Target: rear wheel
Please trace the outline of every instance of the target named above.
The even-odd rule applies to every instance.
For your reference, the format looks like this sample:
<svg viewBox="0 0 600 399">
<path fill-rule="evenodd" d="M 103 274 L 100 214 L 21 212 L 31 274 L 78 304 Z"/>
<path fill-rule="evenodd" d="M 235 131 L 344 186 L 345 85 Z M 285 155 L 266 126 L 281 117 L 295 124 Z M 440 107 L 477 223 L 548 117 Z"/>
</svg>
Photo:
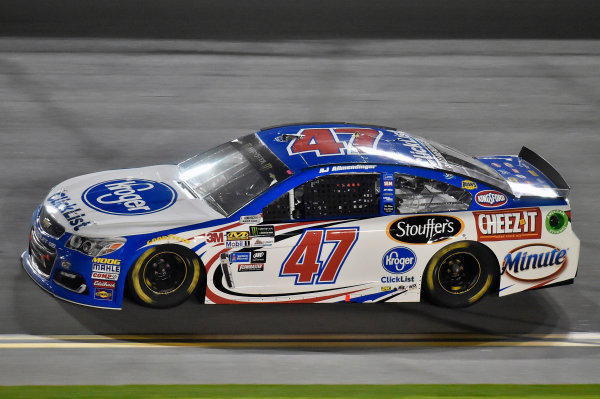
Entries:
<svg viewBox="0 0 600 399">
<path fill-rule="evenodd" d="M 193 293 L 200 282 L 202 275 L 198 258 L 190 251 L 177 245 L 165 245 L 158 247 L 150 248 L 140 256 L 132 268 L 128 277 L 132 295 L 136 301 L 144 305 L 157 308 L 166 308 L 175 306 L 183 302 Z"/>
<path fill-rule="evenodd" d="M 480 300 L 492 287 L 497 273 L 495 268 L 496 262 L 487 248 L 476 242 L 463 241 L 449 245 L 436 253 L 429 262 L 425 272 L 423 288 L 428 298 L 436 304 L 447 307 L 463 307 L 468 306 Z"/>
</svg>

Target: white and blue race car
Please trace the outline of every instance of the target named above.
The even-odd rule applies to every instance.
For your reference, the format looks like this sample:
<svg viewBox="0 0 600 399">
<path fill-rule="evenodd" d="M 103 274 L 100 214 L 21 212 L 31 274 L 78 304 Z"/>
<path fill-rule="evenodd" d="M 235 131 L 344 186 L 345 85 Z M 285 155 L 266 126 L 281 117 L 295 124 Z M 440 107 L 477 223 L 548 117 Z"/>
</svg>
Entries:
<svg viewBox="0 0 600 399">
<path fill-rule="evenodd" d="M 143 305 L 163 308 L 177 305 L 196 292 L 203 303 L 400 302 L 419 301 L 424 297 L 442 306 L 459 307 L 475 303 L 488 293 L 502 296 L 536 288 L 572 283 L 577 271 L 580 244 L 570 225 L 569 186 L 549 163 L 524 146 L 518 156 L 470 157 L 450 147 L 386 127 L 340 123 L 309 123 L 266 128 L 190 158 L 179 164 L 100 172 L 72 178 L 54 187 L 33 215 L 28 250 L 21 255 L 24 268 L 37 284 L 58 298 L 92 307 L 120 309 L 126 292 Z"/>
</svg>

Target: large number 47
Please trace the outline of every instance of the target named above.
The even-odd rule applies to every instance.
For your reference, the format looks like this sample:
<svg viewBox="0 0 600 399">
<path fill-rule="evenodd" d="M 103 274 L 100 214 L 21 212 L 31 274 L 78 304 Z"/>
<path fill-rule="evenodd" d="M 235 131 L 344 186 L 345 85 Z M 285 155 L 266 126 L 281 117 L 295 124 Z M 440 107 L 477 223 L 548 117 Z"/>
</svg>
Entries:
<svg viewBox="0 0 600 399">
<path fill-rule="evenodd" d="M 311 229 L 305 230 L 298 243 L 286 258 L 281 267 L 280 276 L 296 276 L 295 284 L 321 284 L 334 283 L 350 251 L 358 238 L 359 227 L 351 228 Z M 320 258 L 324 244 L 333 244 L 334 246 L 326 260 L 321 262 Z"/>
</svg>

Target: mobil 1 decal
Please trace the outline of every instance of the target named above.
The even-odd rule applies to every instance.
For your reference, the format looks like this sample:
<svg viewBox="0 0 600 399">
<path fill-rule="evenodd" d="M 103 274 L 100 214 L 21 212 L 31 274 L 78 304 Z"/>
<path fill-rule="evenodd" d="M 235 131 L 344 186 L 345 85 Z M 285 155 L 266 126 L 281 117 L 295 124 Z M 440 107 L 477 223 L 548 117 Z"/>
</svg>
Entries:
<svg viewBox="0 0 600 399">
<path fill-rule="evenodd" d="M 503 261 L 501 272 L 502 275 L 508 275 L 514 279 L 524 281 L 534 281 L 556 276 L 562 272 L 567 265 L 568 258 L 567 254 L 568 248 L 561 248 L 547 244 L 530 244 L 515 248 L 506 255 Z"/>
<path fill-rule="evenodd" d="M 541 213 L 539 208 L 524 208 L 522 209 L 515 209 L 492 211 L 473 212 L 479 241 L 519 240 L 522 239 L 540 239 L 542 226 Z"/>
<path fill-rule="evenodd" d="M 388 225 L 387 229 L 387 233 L 390 238 L 401 243 L 416 244 L 427 244 L 440 242 L 456 236 L 462 232 L 464 225 L 461 219 L 455 217 L 443 215 L 421 215 L 419 216 L 410 216 L 397 219 Z"/>
</svg>

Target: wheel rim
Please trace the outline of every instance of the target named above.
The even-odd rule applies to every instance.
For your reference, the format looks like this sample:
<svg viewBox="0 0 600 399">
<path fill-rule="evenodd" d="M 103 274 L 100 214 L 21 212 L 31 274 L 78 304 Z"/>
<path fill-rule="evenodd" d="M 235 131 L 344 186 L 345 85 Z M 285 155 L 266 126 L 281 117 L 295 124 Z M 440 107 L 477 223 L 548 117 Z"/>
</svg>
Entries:
<svg viewBox="0 0 600 399">
<path fill-rule="evenodd" d="M 438 269 L 438 280 L 441 287 L 446 291 L 452 294 L 462 294 L 471 290 L 476 285 L 480 278 L 481 274 L 481 266 L 476 257 L 469 253 L 463 252 L 453 254 L 446 258 L 440 265 Z"/>
<path fill-rule="evenodd" d="M 187 275 L 187 261 L 181 256 L 175 252 L 160 252 L 151 257 L 146 263 L 144 267 L 143 276 L 144 282 L 147 288 L 156 294 L 163 295 L 177 291 L 183 284 Z"/>
</svg>

